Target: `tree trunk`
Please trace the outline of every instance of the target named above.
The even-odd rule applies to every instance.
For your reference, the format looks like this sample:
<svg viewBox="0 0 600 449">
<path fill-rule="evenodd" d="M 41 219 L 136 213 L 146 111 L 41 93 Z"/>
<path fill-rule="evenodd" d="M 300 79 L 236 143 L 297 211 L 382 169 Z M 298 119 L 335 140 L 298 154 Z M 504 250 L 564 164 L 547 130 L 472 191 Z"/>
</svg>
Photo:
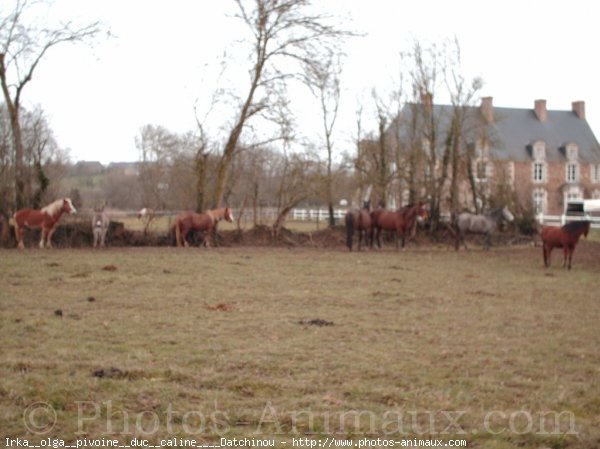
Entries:
<svg viewBox="0 0 600 449">
<path fill-rule="evenodd" d="M 208 154 L 204 153 L 200 153 L 196 155 L 196 212 L 201 213 L 204 209 L 205 205 L 205 201 L 206 167 L 208 158 Z"/>
</svg>

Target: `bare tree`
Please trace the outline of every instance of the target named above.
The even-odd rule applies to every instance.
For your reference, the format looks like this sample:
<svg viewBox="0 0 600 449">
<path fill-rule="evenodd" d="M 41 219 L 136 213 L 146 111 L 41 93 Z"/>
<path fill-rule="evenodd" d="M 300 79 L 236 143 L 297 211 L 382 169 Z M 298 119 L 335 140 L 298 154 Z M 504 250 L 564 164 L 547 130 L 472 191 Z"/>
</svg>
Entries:
<svg viewBox="0 0 600 449">
<path fill-rule="evenodd" d="M 14 150 L 15 207 L 19 208 L 24 207 L 26 200 L 25 196 L 24 169 L 24 150 L 22 138 L 20 119 L 21 101 L 24 87 L 32 80 L 35 70 L 51 48 L 67 42 L 78 42 L 87 40 L 97 35 L 100 31 L 100 24 L 96 22 L 82 27 L 76 27 L 70 22 L 64 23 L 55 28 L 47 28 L 29 21 L 28 13 L 32 12 L 43 3 L 32 0 L 16 0 L 13 8 L 6 15 L 0 16 L 0 84 L 9 114 Z"/>
<path fill-rule="evenodd" d="M 483 84 L 482 78 L 466 79 L 461 70 L 461 59 L 460 46 L 456 38 L 448 52 L 448 63 L 445 70 L 445 80 L 452 104 L 452 115 L 450 128 L 447 132 L 446 145 L 447 162 L 450 166 L 450 210 L 453 215 L 457 213 L 459 208 L 459 200 L 460 168 L 464 160 L 467 165 L 467 176 L 471 190 L 475 209 L 479 213 L 479 190 L 475 181 L 475 176 L 472 163 L 474 148 L 468 145 L 468 135 L 473 135 L 473 129 L 477 126 L 472 115 L 472 107 Z"/>
<path fill-rule="evenodd" d="M 177 135 L 160 126 L 147 125 L 142 128 L 139 138 L 136 138 L 136 145 L 140 153 L 140 181 L 142 188 L 142 199 L 145 206 L 157 209 L 165 209 L 167 201 L 167 192 L 169 188 L 169 174 L 175 154 L 180 143 Z"/>
<path fill-rule="evenodd" d="M 335 223 L 333 193 L 333 185 L 334 181 L 333 172 L 333 151 L 334 147 L 333 136 L 333 132 L 337 117 L 340 100 L 340 77 L 342 69 L 339 56 L 334 55 L 330 53 L 326 59 L 310 62 L 305 64 L 304 73 L 302 78 L 305 83 L 319 102 L 323 131 L 326 154 L 326 172 L 324 182 L 324 192 L 329 214 L 329 225 L 334 227 Z"/>
<path fill-rule="evenodd" d="M 328 16 L 311 12 L 311 0 L 235 0 L 238 8 L 238 16 L 250 31 L 252 38 L 252 64 L 249 74 L 249 86 L 244 98 L 240 99 L 235 119 L 228 134 L 221 159 L 218 165 L 213 202 L 215 207 L 220 205 L 223 199 L 229 168 L 235 155 L 240 138 L 248 120 L 264 113 L 273 102 L 273 97 L 282 90 L 277 86 L 297 73 L 301 72 L 300 65 L 319 58 L 324 48 L 332 48 L 345 33 L 328 24 Z"/>
</svg>

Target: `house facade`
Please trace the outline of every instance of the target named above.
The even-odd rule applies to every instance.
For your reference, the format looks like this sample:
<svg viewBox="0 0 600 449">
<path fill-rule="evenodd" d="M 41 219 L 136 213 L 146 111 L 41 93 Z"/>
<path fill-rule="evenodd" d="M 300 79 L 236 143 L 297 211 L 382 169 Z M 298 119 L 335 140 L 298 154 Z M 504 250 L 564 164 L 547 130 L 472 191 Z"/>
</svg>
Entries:
<svg viewBox="0 0 600 449">
<path fill-rule="evenodd" d="M 499 181 L 494 172 L 502 172 L 522 205 L 530 204 L 536 213 L 562 214 L 568 201 L 587 198 L 600 198 L 600 146 L 585 117 L 585 102 L 573 101 L 571 110 L 547 110 L 545 100 L 535 100 L 532 109 L 494 108 L 492 97 L 484 97 L 478 112 L 487 138 L 477 144 L 484 151 L 477 151 L 474 163 L 491 167 L 480 181 L 492 184 Z M 474 170 L 481 175 L 482 170 L 480 165 Z"/>
<path fill-rule="evenodd" d="M 557 215 L 563 213 L 569 200 L 600 198 L 600 146 L 585 117 L 585 102 L 574 101 L 570 110 L 547 110 L 546 100 L 535 100 L 531 108 L 494 107 L 492 97 L 483 97 L 479 106 L 455 106 L 434 104 L 427 95 L 420 103 L 408 103 L 387 132 L 387 140 L 391 149 L 397 141 L 396 148 L 404 152 L 397 184 L 389 188 L 387 205 L 401 205 L 413 200 L 431 198 L 432 172 L 437 179 L 445 180 L 439 198 L 440 212 L 445 213 L 467 209 L 473 210 L 476 202 L 479 208 L 486 208 L 499 203 L 499 198 L 515 200 L 522 207 L 538 214 Z M 452 184 L 448 161 L 452 134 L 459 135 L 457 147 L 460 154 L 454 173 L 460 181 Z M 412 190 L 407 179 L 420 178 L 420 183 L 413 183 Z M 456 131 L 457 116 L 460 116 L 460 131 Z M 436 160 L 432 162 L 432 149 L 435 148 Z M 417 163 L 411 166 L 409 153 Z M 433 146 L 428 136 L 436 136 Z M 394 140 L 394 128 L 399 137 Z"/>
</svg>

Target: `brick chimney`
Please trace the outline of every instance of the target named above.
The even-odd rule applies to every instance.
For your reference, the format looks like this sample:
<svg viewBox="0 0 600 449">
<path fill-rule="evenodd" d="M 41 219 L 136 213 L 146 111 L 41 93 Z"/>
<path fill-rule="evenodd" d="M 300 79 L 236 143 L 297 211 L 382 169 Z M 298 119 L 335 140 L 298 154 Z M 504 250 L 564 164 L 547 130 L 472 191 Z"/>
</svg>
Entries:
<svg viewBox="0 0 600 449">
<path fill-rule="evenodd" d="M 585 102 L 583 101 L 575 101 L 573 102 L 572 103 L 572 111 L 576 114 L 579 119 L 584 120 L 585 120 Z"/>
<path fill-rule="evenodd" d="M 540 122 L 545 122 L 547 118 L 546 100 L 544 99 L 538 99 L 540 100 L 535 100 L 534 105 L 535 114 Z"/>
<path fill-rule="evenodd" d="M 481 102 L 480 110 L 487 124 L 490 124 L 494 122 L 493 97 L 490 96 L 486 97 L 482 97 Z"/>
</svg>

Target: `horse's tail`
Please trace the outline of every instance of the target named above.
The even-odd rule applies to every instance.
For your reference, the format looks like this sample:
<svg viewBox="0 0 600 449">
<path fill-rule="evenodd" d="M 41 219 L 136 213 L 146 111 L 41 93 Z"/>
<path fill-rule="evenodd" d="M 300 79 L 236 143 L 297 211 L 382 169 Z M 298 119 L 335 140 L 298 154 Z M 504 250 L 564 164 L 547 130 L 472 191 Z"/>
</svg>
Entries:
<svg viewBox="0 0 600 449">
<path fill-rule="evenodd" d="M 346 243 L 349 250 L 352 251 L 353 236 L 354 228 L 354 217 L 352 212 L 348 212 L 346 215 L 345 219 L 346 231 Z"/>
<path fill-rule="evenodd" d="M 181 246 L 181 239 L 180 220 L 176 218 L 174 228 L 175 226 L 175 233 L 176 245 L 177 247 Z"/>
</svg>

